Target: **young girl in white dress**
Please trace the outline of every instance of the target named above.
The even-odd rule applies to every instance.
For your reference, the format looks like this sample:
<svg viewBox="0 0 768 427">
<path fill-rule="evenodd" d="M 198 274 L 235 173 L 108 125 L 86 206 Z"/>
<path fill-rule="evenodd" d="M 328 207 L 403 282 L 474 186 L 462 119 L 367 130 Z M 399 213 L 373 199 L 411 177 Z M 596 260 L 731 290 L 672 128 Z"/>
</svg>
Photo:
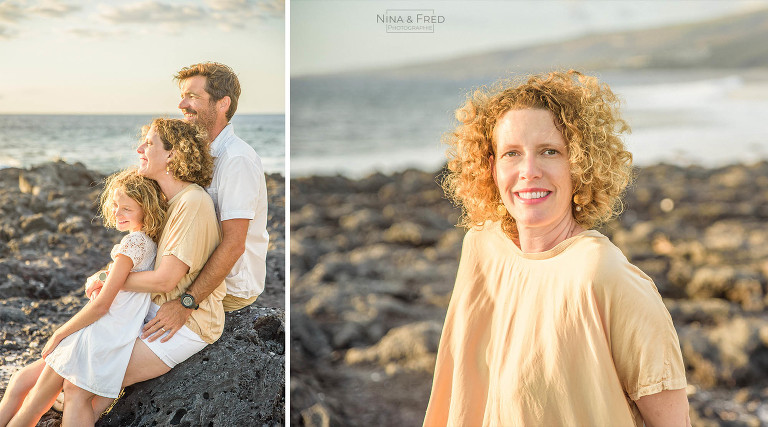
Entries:
<svg viewBox="0 0 768 427">
<path fill-rule="evenodd" d="M 156 182 L 138 175 L 133 168 L 109 176 L 101 197 L 101 211 L 106 226 L 129 232 L 111 251 L 112 263 L 101 291 L 74 316 L 56 331 L 44 347 L 42 354 L 46 364 L 41 375 L 8 426 L 34 426 L 40 418 L 51 406 L 61 390 L 65 379 L 77 386 L 96 395 L 114 398 L 118 396 L 133 347 L 150 304 L 150 294 L 120 290 L 130 272 L 153 270 L 156 253 L 156 242 L 163 228 L 167 205 Z M 66 426 L 68 415 L 75 411 L 93 409 L 88 408 L 65 408 L 63 422 Z M 99 278 L 97 272 L 89 281 Z"/>
</svg>

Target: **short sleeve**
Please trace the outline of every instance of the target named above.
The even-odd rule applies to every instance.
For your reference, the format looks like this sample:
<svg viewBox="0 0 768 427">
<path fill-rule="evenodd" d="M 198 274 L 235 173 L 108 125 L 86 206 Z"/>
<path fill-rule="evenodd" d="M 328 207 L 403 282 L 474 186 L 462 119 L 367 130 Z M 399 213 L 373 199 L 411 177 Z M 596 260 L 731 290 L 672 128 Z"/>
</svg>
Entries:
<svg viewBox="0 0 768 427">
<path fill-rule="evenodd" d="M 232 219 L 254 219 L 257 208 L 257 202 L 260 196 L 260 192 L 263 186 L 264 176 L 263 169 L 259 161 L 241 155 L 230 158 L 223 164 L 219 166 L 230 173 L 222 173 L 219 178 L 217 197 L 217 205 L 219 209 L 221 221 Z"/>
<path fill-rule="evenodd" d="M 141 233 L 137 232 L 133 232 L 123 237 L 123 238 L 117 248 L 113 253 L 113 258 L 118 254 L 123 254 L 131 259 L 134 267 L 140 266 L 144 261 L 146 256 L 149 252 L 148 243 Z"/>
<path fill-rule="evenodd" d="M 608 295 L 606 314 L 609 318 L 609 330 L 611 350 L 619 380 L 630 398 L 635 401 L 644 396 L 658 393 L 664 390 L 673 390 L 685 388 L 687 384 L 679 340 L 670 315 L 663 303 L 662 299 L 651 279 L 625 260 L 624 267 L 615 265 L 614 270 L 625 270 L 625 274 L 618 274 L 614 276 L 615 283 Z"/>
<path fill-rule="evenodd" d="M 161 256 L 173 255 L 189 267 L 191 271 L 200 270 L 208 257 L 208 246 L 202 242 L 208 242 L 211 238 L 211 234 L 218 235 L 218 224 L 212 202 L 208 194 L 204 190 L 200 189 L 186 195 L 173 210 L 173 216 L 168 218 L 164 232 L 168 237 Z M 216 228 L 215 232 L 210 229 Z"/>
</svg>

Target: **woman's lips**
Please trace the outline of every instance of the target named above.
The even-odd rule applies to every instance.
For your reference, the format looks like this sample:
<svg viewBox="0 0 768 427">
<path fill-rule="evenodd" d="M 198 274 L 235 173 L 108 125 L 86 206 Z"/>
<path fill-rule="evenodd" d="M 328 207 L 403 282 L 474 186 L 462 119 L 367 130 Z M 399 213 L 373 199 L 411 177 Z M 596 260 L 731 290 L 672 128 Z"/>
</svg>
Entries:
<svg viewBox="0 0 768 427">
<path fill-rule="evenodd" d="M 534 204 L 541 203 L 547 200 L 552 192 L 548 190 L 540 189 L 532 189 L 530 190 L 525 190 L 514 193 L 517 200 L 524 204 Z"/>
</svg>

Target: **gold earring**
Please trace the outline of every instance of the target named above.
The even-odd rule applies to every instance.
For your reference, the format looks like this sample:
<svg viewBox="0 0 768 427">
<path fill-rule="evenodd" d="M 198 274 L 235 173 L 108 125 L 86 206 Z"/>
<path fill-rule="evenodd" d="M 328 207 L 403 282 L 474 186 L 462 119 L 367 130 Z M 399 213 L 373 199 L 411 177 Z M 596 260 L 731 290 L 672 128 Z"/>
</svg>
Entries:
<svg viewBox="0 0 768 427">
<path fill-rule="evenodd" d="M 501 204 L 497 205 L 497 213 L 502 216 L 505 216 L 507 213 L 507 211 L 505 206 L 502 202 Z"/>
<path fill-rule="evenodd" d="M 573 202 L 575 206 L 575 210 L 579 213 L 582 209 L 582 207 L 580 203 L 579 204 L 580 198 L 578 194 L 575 194 L 573 197 Z"/>
<path fill-rule="evenodd" d="M 166 166 L 166 175 L 169 175 L 169 168 L 170 167 Z"/>
</svg>

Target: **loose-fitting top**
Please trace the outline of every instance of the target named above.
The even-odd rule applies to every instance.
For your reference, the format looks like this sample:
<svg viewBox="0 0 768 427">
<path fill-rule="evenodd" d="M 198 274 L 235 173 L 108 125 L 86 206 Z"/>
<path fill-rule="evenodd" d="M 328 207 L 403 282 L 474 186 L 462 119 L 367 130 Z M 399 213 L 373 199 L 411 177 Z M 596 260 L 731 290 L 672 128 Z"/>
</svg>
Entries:
<svg viewBox="0 0 768 427">
<path fill-rule="evenodd" d="M 173 290 L 168 293 L 152 293 L 152 301 L 159 306 L 167 301 L 179 298 L 187 289 L 198 275 L 212 253 L 221 241 L 221 234 L 213 203 L 206 191 L 196 184 L 190 184 L 173 197 L 169 202 L 167 221 L 158 244 L 155 269 L 157 269 L 165 255 L 174 255 L 190 268 Z M 205 299 L 199 302 L 199 309 L 193 310 L 185 325 L 209 344 L 215 342 L 222 333 L 225 319 L 222 303 L 226 290 L 224 281 Z"/>
<path fill-rule="evenodd" d="M 686 388 L 685 372 L 677 335 L 671 319 L 652 280 L 626 258 L 605 236 L 593 230 L 583 232 L 542 253 L 523 253 L 503 232 L 498 223 L 487 223 L 482 230 L 471 230 L 465 236 L 459 270 L 440 341 L 431 395 L 424 426 L 537 426 L 576 425 L 595 426 L 644 425 L 634 400 L 663 391 Z"/>
</svg>

